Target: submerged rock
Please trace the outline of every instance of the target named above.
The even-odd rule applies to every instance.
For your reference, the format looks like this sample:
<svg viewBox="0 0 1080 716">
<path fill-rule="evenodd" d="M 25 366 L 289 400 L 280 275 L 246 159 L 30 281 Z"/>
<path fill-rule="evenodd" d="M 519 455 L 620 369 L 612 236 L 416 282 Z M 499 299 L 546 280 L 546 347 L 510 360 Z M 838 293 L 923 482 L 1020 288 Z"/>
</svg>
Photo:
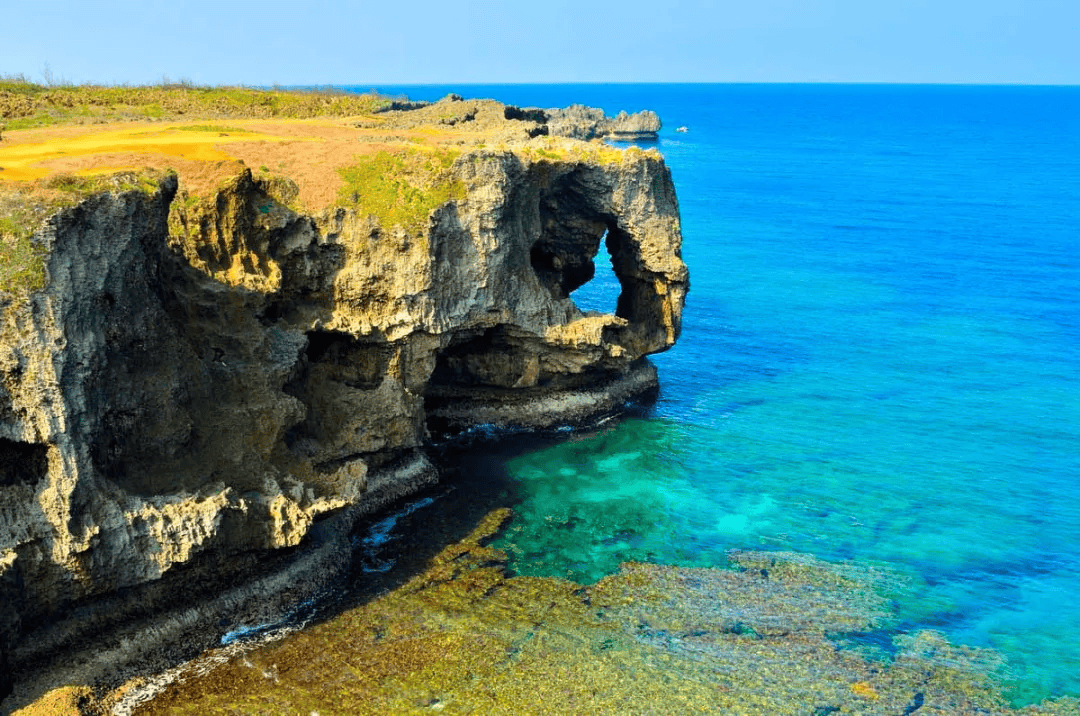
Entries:
<svg viewBox="0 0 1080 716">
<path fill-rule="evenodd" d="M 361 186 L 345 206 L 307 213 L 295 205 L 296 185 L 244 170 L 203 200 L 178 195 L 176 175 L 145 173 L 134 188 L 92 192 L 53 212 L 26 242 L 33 248 L 24 278 L 0 289 L 0 653 L 22 677 L 37 671 L 75 642 L 171 614 L 166 626 L 85 668 L 100 678 L 147 650 L 171 648 L 193 629 L 268 602 L 294 600 L 326 584 L 347 548 L 348 527 L 360 515 L 437 478 L 424 445 L 479 424 L 532 429 L 582 422 L 656 390 L 656 373 L 643 358 L 676 342 L 687 284 L 674 186 L 660 155 L 551 140 L 540 148 L 525 144 L 436 155 L 395 203 L 374 206 Z M 605 242 L 622 289 L 616 314 L 582 313 L 569 297 L 592 277 L 601 240 Z"/>
<path fill-rule="evenodd" d="M 894 621 L 885 592 L 896 577 L 787 553 L 734 553 L 731 569 L 689 569 L 634 563 L 588 587 L 559 579 L 507 575 L 505 554 L 485 544 L 510 514 L 501 508 L 481 519 L 471 534 L 437 554 L 426 568 L 394 589 L 274 643 L 239 645 L 211 651 L 182 668 L 150 681 L 130 684 L 105 700 L 120 713 L 262 713 L 377 714 L 427 712 L 506 714 L 535 713 L 571 714 L 718 713 L 772 716 L 839 713 L 880 714 L 1076 714 L 1071 699 L 1016 711 L 1004 705 L 990 678 L 995 664 L 992 653 L 955 647 L 931 631 L 898 638 L 888 659 L 869 658 L 842 644 L 837 637 L 882 632 Z"/>
</svg>

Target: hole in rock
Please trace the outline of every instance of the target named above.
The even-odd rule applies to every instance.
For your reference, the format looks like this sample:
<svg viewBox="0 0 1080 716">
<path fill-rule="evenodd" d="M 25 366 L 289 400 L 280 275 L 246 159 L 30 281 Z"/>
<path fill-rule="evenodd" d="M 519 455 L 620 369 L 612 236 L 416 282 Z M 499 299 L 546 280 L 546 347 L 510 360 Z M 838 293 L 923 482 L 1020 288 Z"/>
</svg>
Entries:
<svg viewBox="0 0 1080 716">
<path fill-rule="evenodd" d="M 387 373 L 391 350 L 388 345 L 360 343 L 348 334 L 330 331 L 307 331 L 308 345 L 305 355 L 310 363 L 320 365 L 325 377 L 352 387 L 362 389 L 370 389 L 378 386 Z"/>
<path fill-rule="evenodd" d="M 580 309 L 611 313 L 633 322 L 651 318 L 651 283 L 646 277 L 636 277 L 642 258 L 633 236 L 619 225 L 618 217 L 607 208 L 595 206 L 589 199 L 590 181 L 584 174 L 573 172 L 552 180 L 549 190 L 541 196 L 538 207 L 541 226 L 540 235 L 530 250 L 531 265 L 539 281 L 556 300 L 571 297 Z"/>
<path fill-rule="evenodd" d="M 429 383 L 430 387 L 447 386 L 484 386 L 507 387 L 512 386 L 520 376 L 523 354 L 515 348 L 504 326 L 494 326 L 478 334 L 463 334 L 455 337 L 449 346 L 440 352 Z"/>
<path fill-rule="evenodd" d="M 0 438 L 0 487 L 19 485 L 33 485 L 46 475 L 47 469 L 47 446 L 42 444 L 32 444 L 8 440 Z"/>
<path fill-rule="evenodd" d="M 620 283 L 614 271 L 612 260 L 606 245 L 608 235 L 606 231 L 599 245 L 598 254 L 593 258 L 594 270 L 593 277 L 575 290 L 571 292 L 570 297 L 581 311 L 596 311 L 607 314 L 615 314 L 621 287 Z"/>
<path fill-rule="evenodd" d="M 274 302 L 265 307 L 261 320 L 264 325 L 273 325 L 283 316 L 283 307 L 282 302 Z"/>
<path fill-rule="evenodd" d="M 348 334 L 331 331 L 316 331 L 307 331 L 308 345 L 306 351 L 306 357 L 313 362 L 320 362 L 333 348 L 335 356 L 341 348 L 347 346 L 352 342 L 352 338 Z"/>
<path fill-rule="evenodd" d="M 594 268 L 587 254 L 575 248 L 569 251 L 552 243 L 540 240 L 530 250 L 530 262 L 540 281 L 555 298 L 560 299 L 568 297 L 570 293 L 593 278 Z"/>
</svg>

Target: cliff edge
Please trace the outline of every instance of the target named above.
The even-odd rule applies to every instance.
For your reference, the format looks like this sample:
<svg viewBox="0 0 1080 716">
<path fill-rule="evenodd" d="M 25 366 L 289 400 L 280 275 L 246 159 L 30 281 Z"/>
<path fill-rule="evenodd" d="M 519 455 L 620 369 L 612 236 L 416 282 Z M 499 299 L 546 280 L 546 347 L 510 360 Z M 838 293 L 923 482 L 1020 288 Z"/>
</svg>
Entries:
<svg viewBox="0 0 1080 716">
<path fill-rule="evenodd" d="M 347 548 L 347 531 L 357 516 L 438 478 L 425 446 L 478 425 L 531 429 L 580 423 L 656 389 L 656 374 L 644 356 L 669 348 L 677 339 L 689 275 L 680 257 L 680 214 L 670 174 L 658 153 L 530 134 L 534 121 L 506 118 L 502 104 L 453 99 L 410 112 L 390 112 L 334 125 L 334 141 L 380 143 L 339 170 L 331 201 L 317 207 L 307 186 L 282 175 L 216 159 L 212 183 L 185 169 L 43 179 L 34 191 L 4 182 L 0 304 L 0 660 L 21 679 L 89 638 L 118 663 L 146 655 L 129 642 L 120 657 L 97 637 L 184 604 L 217 599 L 215 609 L 178 614 L 142 649 L 155 649 L 201 622 L 237 614 L 276 589 L 282 601 L 309 593 L 333 575 L 326 563 Z M 622 289 L 614 315 L 580 311 L 569 294 L 592 278 L 603 241 Z M 408 141 L 408 132 L 453 127 L 436 147 Z M 77 667 L 116 677 L 105 658 Z"/>
</svg>

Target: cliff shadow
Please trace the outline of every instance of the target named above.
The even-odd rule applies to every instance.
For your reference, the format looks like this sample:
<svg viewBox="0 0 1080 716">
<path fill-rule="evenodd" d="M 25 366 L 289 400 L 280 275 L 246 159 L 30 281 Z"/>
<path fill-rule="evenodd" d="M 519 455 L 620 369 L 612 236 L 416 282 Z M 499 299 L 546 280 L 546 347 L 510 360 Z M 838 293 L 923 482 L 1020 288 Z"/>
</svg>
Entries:
<svg viewBox="0 0 1080 716">
<path fill-rule="evenodd" d="M 284 620 L 266 624 L 229 624 L 221 635 L 256 636 L 283 626 L 311 627 L 328 621 L 387 592 L 396 590 L 429 569 L 433 559 L 447 548 L 463 541 L 493 510 L 516 507 L 524 497 L 522 487 L 507 466 L 515 458 L 572 440 L 583 440 L 617 425 L 624 418 L 650 416 L 654 403 L 650 400 L 639 402 L 618 417 L 593 426 L 573 431 L 548 431 L 513 433 L 475 432 L 429 447 L 433 459 L 439 466 L 439 481 L 358 519 L 349 536 L 352 549 L 348 569 L 315 599 L 295 606 Z M 509 524 L 488 539 L 496 539 Z M 506 566 L 508 576 L 514 576 L 512 569 Z"/>
</svg>

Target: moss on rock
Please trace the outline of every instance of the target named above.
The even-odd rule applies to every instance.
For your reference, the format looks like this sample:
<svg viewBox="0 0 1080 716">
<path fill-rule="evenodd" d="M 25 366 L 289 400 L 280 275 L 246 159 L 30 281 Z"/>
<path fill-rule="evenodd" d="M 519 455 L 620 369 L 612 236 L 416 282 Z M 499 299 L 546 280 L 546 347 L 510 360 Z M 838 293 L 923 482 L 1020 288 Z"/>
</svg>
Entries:
<svg viewBox="0 0 1080 716">
<path fill-rule="evenodd" d="M 804 555 L 749 553 L 732 555 L 736 569 L 684 569 L 647 564 L 625 564 L 620 572 L 587 587 L 559 579 L 508 576 L 503 552 L 484 545 L 510 514 L 498 509 L 483 519 L 470 536 L 438 553 L 426 569 L 395 590 L 275 644 L 235 656 L 205 675 L 179 680 L 135 713 L 278 713 L 371 714 L 401 713 L 574 714 L 712 713 L 778 715 L 846 713 L 871 714 L 1076 714 L 1076 703 L 1067 700 L 1017 711 L 1005 706 L 989 677 L 987 652 L 952 646 L 932 631 L 896 639 L 896 656 L 884 663 L 838 645 L 837 633 L 866 633 L 891 620 L 882 575 L 824 563 Z"/>
<path fill-rule="evenodd" d="M 360 214 L 373 217 L 382 228 L 389 229 L 398 226 L 411 233 L 420 232 L 433 210 L 450 200 L 464 198 L 466 192 L 463 183 L 449 176 L 449 169 L 460 152 L 449 150 L 427 151 L 416 149 L 407 151 L 391 152 L 383 151 L 360 159 L 356 164 L 340 171 L 344 184 L 339 191 L 338 206 L 354 207 Z"/>
</svg>

